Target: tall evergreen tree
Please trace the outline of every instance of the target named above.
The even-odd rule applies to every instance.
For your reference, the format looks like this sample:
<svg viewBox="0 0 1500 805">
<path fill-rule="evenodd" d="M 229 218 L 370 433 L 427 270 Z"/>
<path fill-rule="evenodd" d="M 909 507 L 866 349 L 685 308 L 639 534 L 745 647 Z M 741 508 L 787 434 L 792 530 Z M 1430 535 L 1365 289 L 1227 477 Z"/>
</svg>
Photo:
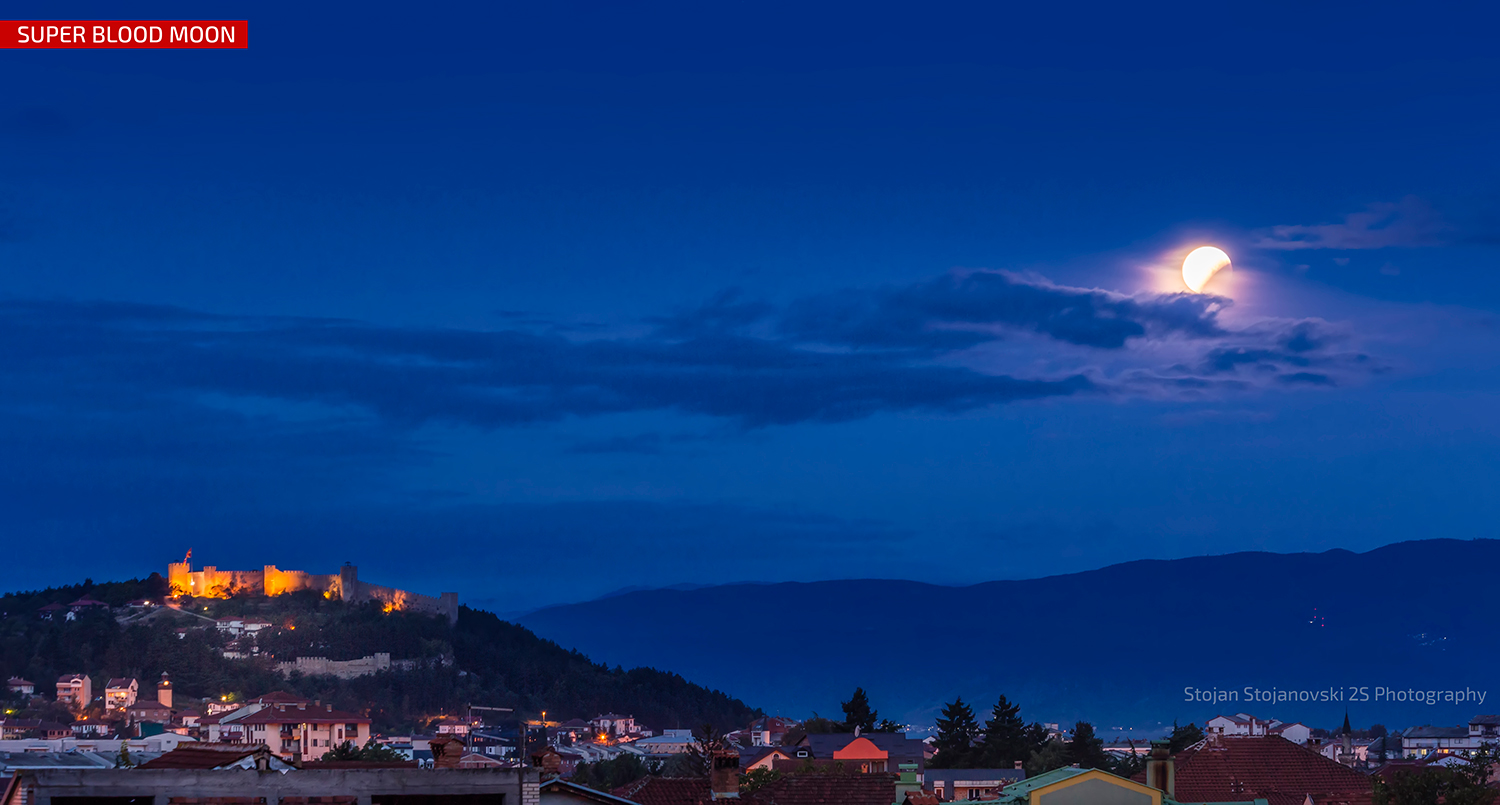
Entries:
<svg viewBox="0 0 1500 805">
<path fill-rule="evenodd" d="M 979 752 L 983 766 L 991 768 L 1012 768 L 1015 762 L 1027 760 L 1033 750 L 1028 741 L 1028 728 L 1020 715 L 1019 705 L 1011 703 L 1002 694 L 992 709 L 991 716 L 984 725 L 982 743 Z"/>
<path fill-rule="evenodd" d="M 1080 721 L 1075 726 L 1072 741 L 1069 746 L 1069 761 L 1083 769 L 1109 769 L 1109 760 L 1103 749 L 1103 741 L 1096 736 L 1093 726 L 1089 723 Z"/>
<path fill-rule="evenodd" d="M 958 698 L 952 703 L 945 705 L 942 716 L 937 719 L 937 735 L 934 740 L 935 754 L 932 765 L 936 768 L 968 768 L 972 762 L 974 744 L 981 732 L 971 707 Z"/>
<path fill-rule="evenodd" d="M 871 706 L 867 695 L 862 687 L 856 687 L 850 700 L 841 703 L 845 718 L 843 724 L 844 732 L 854 732 L 857 728 L 860 733 L 874 732 L 878 722 L 878 715 Z"/>
<path fill-rule="evenodd" d="M 1201 728 L 1191 722 L 1187 725 L 1179 726 L 1175 720 L 1169 742 L 1169 751 L 1174 755 L 1204 739 L 1204 734 Z"/>
</svg>

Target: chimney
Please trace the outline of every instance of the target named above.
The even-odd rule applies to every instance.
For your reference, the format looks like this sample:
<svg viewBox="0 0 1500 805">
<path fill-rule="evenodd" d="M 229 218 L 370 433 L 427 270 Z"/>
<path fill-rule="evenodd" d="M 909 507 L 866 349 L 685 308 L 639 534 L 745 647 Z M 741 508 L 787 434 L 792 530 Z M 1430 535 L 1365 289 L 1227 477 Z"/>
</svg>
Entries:
<svg viewBox="0 0 1500 805">
<path fill-rule="evenodd" d="M 539 767 L 541 779 L 546 780 L 561 776 L 561 759 L 558 753 L 549 749 L 532 754 L 533 765 Z"/>
<path fill-rule="evenodd" d="M 160 680 L 157 685 L 157 699 L 160 704 L 170 709 L 173 705 L 173 695 L 171 683 L 166 672 L 163 672 Z"/>
<path fill-rule="evenodd" d="M 437 738 L 428 743 L 434 759 L 434 769 L 456 769 L 460 767 L 460 763 L 464 750 L 463 742 L 455 738 Z"/>
<path fill-rule="evenodd" d="M 1146 786 L 1162 791 L 1169 798 L 1175 799 L 1175 773 L 1174 762 L 1170 753 L 1170 741 L 1162 739 L 1152 741 L 1150 755 L 1146 765 Z"/>
<path fill-rule="evenodd" d="M 714 800 L 739 798 L 739 753 L 733 750 L 717 750 L 712 754 L 711 763 L 710 781 L 712 796 Z"/>
</svg>

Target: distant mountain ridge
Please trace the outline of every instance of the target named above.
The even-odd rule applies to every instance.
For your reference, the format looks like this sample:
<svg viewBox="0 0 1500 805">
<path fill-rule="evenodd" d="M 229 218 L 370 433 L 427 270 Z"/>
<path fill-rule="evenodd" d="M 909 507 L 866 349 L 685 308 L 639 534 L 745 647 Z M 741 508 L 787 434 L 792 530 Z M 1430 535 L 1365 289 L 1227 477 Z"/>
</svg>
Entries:
<svg viewBox="0 0 1500 805">
<path fill-rule="evenodd" d="M 662 667 L 787 715 L 829 714 L 856 684 L 866 688 L 883 714 L 929 724 L 941 704 L 959 695 L 985 710 L 1001 692 L 1021 704 L 1027 718 L 1051 721 L 1092 720 L 1103 728 L 1130 727 L 1139 732 L 1237 710 L 1336 727 L 1347 707 L 1355 724 L 1456 724 L 1500 706 L 1500 629 L 1486 602 L 1500 559 L 1500 541 L 1437 539 L 1394 544 L 1362 553 L 1341 550 L 1294 554 L 1250 552 L 1172 560 L 1141 560 L 1068 575 L 950 587 L 901 580 L 857 580 L 639 591 L 530 613 L 519 621 L 539 635 L 585 652 L 603 663 Z M 1373 701 L 1381 688 L 1486 691 L 1484 703 Z M 1189 701 L 1188 690 L 1232 692 L 1239 700 Z M 1340 691 L 1342 698 L 1307 702 L 1305 691 Z M 1271 701 L 1245 700 L 1266 691 Z M 1370 701 L 1357 701 L 1362 686 Z"/>
</svg>

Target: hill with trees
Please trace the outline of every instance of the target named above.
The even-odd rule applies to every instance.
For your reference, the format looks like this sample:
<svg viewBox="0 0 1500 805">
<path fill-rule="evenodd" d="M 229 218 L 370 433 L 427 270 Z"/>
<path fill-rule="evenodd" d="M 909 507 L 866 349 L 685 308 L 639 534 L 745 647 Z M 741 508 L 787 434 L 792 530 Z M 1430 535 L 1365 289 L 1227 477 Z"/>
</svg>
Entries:
<svg viewBox="0 0 1500 805">
<path fill-rule="evenodd" d="M 178 697 L 233 700 L 282 689 L 370 715 L 377 731 L 411 730 L 440 715 L 461 712 L 465 704 L 515 708 L 523 717 L 588 718 L 602 712 L 626 712 L 653 729 L 688 728 L 709 722 L 723 729 L 741 726 L 760 712 L 727 694 L 691 683 L 679 675 L 646 667 L 607 667 L 487 612 L 462 607 L 454 627 L 441 617 L 400 611 L 384 612 L 378 603 L 352 605 L 312 592 L 216 599 L 185 599 L 124 615 L 120 608 L 132 600 L 164 601 L 166 582 L 155 573 L 149 579 L 72 586 L 0 596 L 0 674 L 30 679 L 50 698 L 52 683 L 63 673 L 88 673 L 99 695 L 110 677 L 137 677 L 147 689 L 164 671 L 170 675 Z M 344 661 L 386 651 L 396 660 L 414 660 L 412 667 L 345 680 L 327 676 L 279 675 L 274 662 L 309 655 Z M 245 660 L 225 657 L 222 652 L 231 637 L 215 627 L 214 620 L 229 616 L 251 617 L 271 623 L 255 640 L 259 653 Z M 37 613 L 45 604 L 66 604 L 85 596 L 111 604 L 116 610 L 94 609 L 46 620 Z"/>
</svg>

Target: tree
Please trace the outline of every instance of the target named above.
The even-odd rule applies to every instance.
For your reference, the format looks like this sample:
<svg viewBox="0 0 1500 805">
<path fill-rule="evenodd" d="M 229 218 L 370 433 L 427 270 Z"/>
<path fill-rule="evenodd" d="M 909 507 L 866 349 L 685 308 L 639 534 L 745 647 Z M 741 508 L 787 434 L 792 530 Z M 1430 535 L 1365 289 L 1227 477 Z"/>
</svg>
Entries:
<svg viewBox="0 0 1500 805">
<path fill-rule="evenodd" d="M 1033 750 L 1028 737 L 1028 728 L 1021 717 L 1019 705 L 1010 703 L 1002 694 L 992 709 L 992 714 L 985 724 L 979 754 L 980 765 L 991 768 L 1012 768 L 1015 762 L 1026 760 Z"/>
<path fill-rule="evenodd" d="M 971 761 L 972 748 L 980 733 L 972 708 L 959 697 L 952 703 L 945 705 L 942 715 L 936 721 L 937 735 L 933 743 L 936 751 L 932 765 L 936 768 L 966 768 Z"/>
<path fill-rule="evenodd" d="M 608 792 L 649 775 L 660 773 L 660 767 L 635 755 L 626 753 L 609 760 L 592 763 L 580 763 L 571 779 L 574 783 L 592 788 L 599 791 Z"/>
<path fill-rule="evenodd" d="M 1089 723 L 1080 721 L 1075 726 L 1072 740 L 1069 745 L 1069 762 L 1083 769 L 1107 769 L 1110 761 L 1103 749 L 1103 741 L 1096 737 L 1093 726 Z"/>
<path fill-rule="evenodd" d="M 783 772 L 763 767 L 753 769 L 741 775 L 739 786 L 740 794 L 746 795 L 754 792 L 774 782 L 784 776 Z"/>
<path fill-rule="evenodd" d="M 322 761 L 355 761 L 359 760 L 359 748 L 349 741 L 345 741 L 332 749 L 324 753 L 319 759 Z"/>
<path fill-rule="evenodd" d="M 1180 726 L 1174 720 L 1173 729 L 1169 741 L 1169 751 L 1174 755 L 1204 739 L 1203 731 L 1194 723 Z"/>
<path fill-rule="evenodd" d="M 135 764 L 130 754 L 127 743 L 122 741 L 120 746 L 120 750 L 115 763 L 115 768 L 133 768 Z"/>
<path fill-rule="evenodd" d="M 694 776 L 708 777 L 712 770 L 712 761 L 715 752 L 732 748 L 721 733 L 712 723 L 703 725 L 694 731 L 694 742 L 687 747 L 683 765 Z"/>
<path fill-rule="evenodd" d="M 372 737 L 361 747 L 357 747 L 350 741 L 346 741 L 322 755 L 320 760 L 329 761 L 395 762 L 406 760 L 405 756 L 393 749 L 378 743 Z"/>
<path fill-rule="evenodd" d="M 1116 775 L 1128 779 L 1140 772 L 1144 771 L 1146 764 L 1146 756 L 1136 752 L 1133 740 L 1126 739 L 1131 751 L 1128 756 L 1110 756 L 1107 770 Z"/>
<path fill-rule="evenodd" d="M 1369 737 L 1374 738 L 1385 738 L 1388 734 L 1388 729 L 1382 724 L 1373 724 L 1368 731 Z"/>
<path fill-rule="evenodd" d="M 1027 777 L 1032 777 L 1069 765 L 1069 747 L 1059 739 L 1050 739 L 1043 746 L 1033 753 L 1024 765 Z"/>
<path fill-rule="evenodd" d="M 856 688 L 848 701 L 841 702 L 841 706 L 845 716 L 843 723 L 843 731 L 868 733 L 874 731 L 877 723 L 878 714 L 871 706 L 867 695 L 861 686 Z"/>
</svg>

